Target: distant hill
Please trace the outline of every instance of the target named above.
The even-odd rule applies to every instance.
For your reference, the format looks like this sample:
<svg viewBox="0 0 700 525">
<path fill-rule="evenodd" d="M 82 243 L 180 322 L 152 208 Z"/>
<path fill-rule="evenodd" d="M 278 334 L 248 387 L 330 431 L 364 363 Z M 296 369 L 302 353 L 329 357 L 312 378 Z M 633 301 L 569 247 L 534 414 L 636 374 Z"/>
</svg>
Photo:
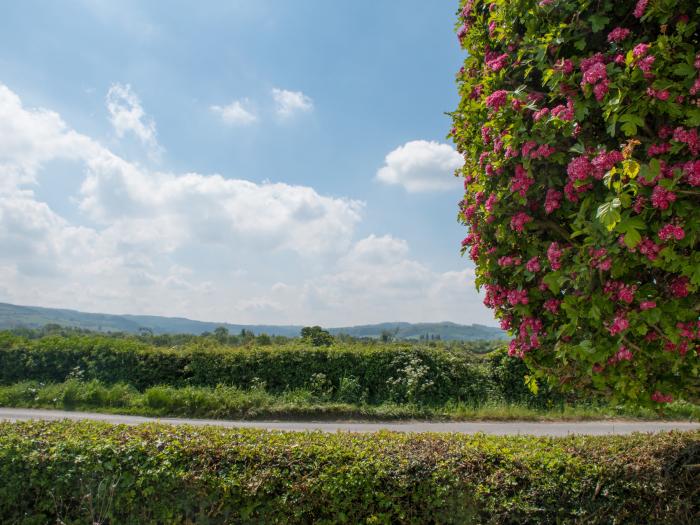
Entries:
<svg viewBox="0 0 700 525">
<path fill-rule="evenodd" d="M 189 333 L 196 334 L 213 331 L 220 326 L 226 327 L 232 333 L 238 333 L 243 329 L 259 334 L 278 335 L 292 337 L 298 336 L 302 326 L 246 325 L 197 321 L 184 318 L 176 318 L 155 316 L 119 315 L 87 313 L 72 310 L 14 305 L 0 302 L 0 329 L 23 327 L 30 328 L 39 328 L 51 323 L 69 327 L 73 327 L 105 332 L 119 332 L 136 333 L 144 329 L 149 329 L 155 334 Z M 397 322 L 347 327 L 333 328 L 328 330 L 335 335 L 344 334 L 356 337 L 379 337 L 384 333 L 389 333 L 396 339 L 418 339 L 422 336 L 444 340 L 490 340 L 507 338 L 506 334 L 498 328 L 481 325 L 462 325 L 450 322 L 417 324 Z"/>
</svg>

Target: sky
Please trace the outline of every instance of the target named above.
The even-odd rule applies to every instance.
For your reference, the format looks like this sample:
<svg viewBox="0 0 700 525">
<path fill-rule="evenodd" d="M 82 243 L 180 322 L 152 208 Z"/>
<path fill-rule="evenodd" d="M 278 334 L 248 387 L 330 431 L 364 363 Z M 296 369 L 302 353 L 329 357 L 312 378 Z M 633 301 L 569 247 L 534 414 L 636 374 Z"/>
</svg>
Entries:
<svg viewBox="0 0 700 525">
<path fill-rule="evenodd" d="M 458 103 L 454 76 L 464 57 L 453 31 L 457 3 L 452 0 L 360 0 L 353 2 L 240 0 L 189 2 L 82 0 L 50 1 L 7 2 L 0 20 L 0 302 L 101 312 L 179 316 L 219 322 L 341 326 L 392 321 L 496 324 L 475 288 L 473 265 L 458 253 L 465 230 L 455 221 L 462 185 L 453 174 L 463 161 L 446 138 L 451 125 L 448 114 Z"/>
</svg>

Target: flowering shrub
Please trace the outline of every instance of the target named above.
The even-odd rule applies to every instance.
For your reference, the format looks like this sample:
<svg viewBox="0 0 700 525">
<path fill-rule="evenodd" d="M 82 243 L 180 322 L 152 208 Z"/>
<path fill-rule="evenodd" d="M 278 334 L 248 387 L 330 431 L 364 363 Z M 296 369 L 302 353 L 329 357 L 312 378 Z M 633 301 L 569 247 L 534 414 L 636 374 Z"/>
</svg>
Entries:
<svg viewBox="0 0 700 525">
<path fill-rule="evenodd" d="M 586 388 L 618 400 L 660 405 L 676 398 L 697 399 L 700 395 L 700 157 L 700 48 L 698 32 L 700 8 L 697 0 L 465 0 L 459 12 L 458 39 L 469 54 L 457 77 L 462 102 L 453 114 L 452 137 L 464 159 L 465 198 L 460 204 L 460 220 L 470 228 L 462 247 L 477 264 L 477 285 L 485 290 L 485 304 L 494 309 L 502 327 L 513 335 L 509 353 L 522 357 L 537 374 L 566 389 Z"/>
</svg>

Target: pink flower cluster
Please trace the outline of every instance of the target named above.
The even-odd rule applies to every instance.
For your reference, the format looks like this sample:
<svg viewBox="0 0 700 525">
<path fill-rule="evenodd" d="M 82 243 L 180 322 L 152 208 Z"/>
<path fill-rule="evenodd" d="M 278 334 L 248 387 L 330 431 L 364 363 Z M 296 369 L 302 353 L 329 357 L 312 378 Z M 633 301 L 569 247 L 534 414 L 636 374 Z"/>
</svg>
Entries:
<svg viewBox="0 0 700 525">
<path fill-rule="evenodd" d="M 629 323 L 624 312 L 620 312 L 615 315 L 613 322 L 608 328 L 610 335 L 616 335 L 623 332 L 629 328 Z"/>
<path fill-rule="evenodd" d="M 700 186 L 700 159 L 693 161 L 689 161 L 683 165 L 683 171 L 684 175 L 687 179 L 688 184 L 692 186 Z"/>
<path fill-rule="evenodd" d="M 607 257 L 608 253 L 607 249 L 603 248 L 598 249 L 590 248 L 589 251 L 589 255 L 591 258 L 590 264 L 592 269 L 599 269 L 602 271 L 608 271 L 612 266 L 612 258 Z"/>
<path fill-rule="evenodd" d="M 654 207 L 661 210 L 665 210 L 669 208 L 670 204 L 676 201 L 676 194 L 660 185 L 657 185 L 652 192 L 651 202 Z"/>
<path fill-rule="evenodd" d="M 496 111 L 505 105 L 507 101 L 508 91 L 504 90 L 498 90 L 493 93 L 487 97 L 485 102 L 486 106 L 495 111 Z"/>
<path fill-rule="evenodd" d="M 522 165 L 517 165 L 515 169 L 515 175 L 512 180 L 511 186 L 510 188 L 512 192 L 517 193 L 524 198 L 529 188 L 534 184 L 534 180 L 527 171 Z"/>
<path fill-rule="evenodd" d="M 551 110 L 551 115 L 564 121 L 573 121 L 575 117 L 574 105 L 573 100 L 569 97 L 566 105 L 559 105 L 555 107 Z"/>
<path fill-rule="evenodd" d="M 539 338 L 542 334 L 543 324 L 540 319 L 528 316 L 523 319 L 519 327 L 518 334 L 510 343 L 508 352 L 510 356 L 515 356 L 522 357 L 526 352 L 540 347 L 541 343 Z"/>
<path fill-rule="evenodd" d="M 698 130 L 695 128 L 688 130 L 678 126 L 673 132 L 673 140 L 686 144 L 693 156 L 700 155 L 700 138 L 698 134 Z"/>
<path fill-rule="evenodd" d="M 553 188 L 549 188 L 546 194 L 544 207 L 547 214 L 550 214 L 561 206 L 561 201 L 563 197 L 563 193 Z"/>
<path fill-rule="evenodd" d="M 602 54 L 598 53 L 590 57 L 581 61 L 580 68 L 583 74 L 581 85 L 582 89 L 587 85 L 593 86 L 593 91 L 597 101 L 602 101 L 609 89 L 609 83 L 604 58 Z"/>
<path fill-rule="evenodd" d="M 617 27 L 610 32 L 607 37 L 607 41 L 611 43 L 615 42 L 616 43 L 624 41 L 630 34 L 631 32 L 628 28 Z"/>
<path fill-rule="evenodd" d="M 533 218 L 524 212 L 518 212 L 511 218 L 510 225 L 512 230 L 518 232 L 523 232 L 526 224 L 534 220 Z"/>
<path fill-rule="evenodd" d="M 646 10 L 648 3 L 649 0 L 638 0 L 638 1 L 633 12 L 633 16 L 639 19 L 643 16 Z"/>
<path fill-rule="evenodd" d="M 526 142 L 522 145 L 521 152 L 523 158 L 528 158 L 534 159 L 547 158 L 553 154 L 556 151 L 555 148 L 547 144 L 543 144 L 539 145 L 536 141 L 530 141 Z"/>
<path fill-rule="evenodd" d="M 651 157 L 668 153 L 671 149 L 671 143 L 662 143 L 660 144 L 652 144 L 648 146 L 647 151 L 647 155 Z"/>
<path fill-rule="evenodd" d="M 680 226 L 678 226 L 670 223 L 665 225 L 659 230 L 658 235 L 661 240 L 666 241 L 674 239 L 678 241 L 682 240 L 685 236 L 685 230 Z"/>
<path fill-rule="evenodd" d="M 664 394 L 658 390 L 656 390 L 651 396 L 652 400 L 658 403 L 669 403 L 673 402 L 674 397 L 670 394 Z M 640 2 L 642 1 L 646 1 L 644 0 L 640 0 Z"/>
<path fill-rule="evenodd" d="M 520 290 L 514 289 L 508 291 L 506 297 L 507 301 L 510 305 L 515 306 L 519 304 L 526 305 L 529 303 L 528 293 L 527 290 Z"/>
<path fill-rule="evenodd" d="M 663 247 L 657 244 L 649 238 L 643 238 L 637 246 L 639 253 L 647 257 L 648 260 L 653 261 L 657 259 L 660 252 Z"/>
<path fill-rule="evenodd" d="M 647 95 L 658 100 L 665 101 L 669 100 L 670 92 L 666 89 L 660 90 L 656 90 L 650 87 L 646 91 Z"/>
<path fill-rule="evenodd" d="M 622 361 L 633 361 L 633 354 L 628 348 L 623 345 L 621 345 L 615 355 L 608 359 L 608 365 L 613 365 Z"/>
<path fill-rule="evenodd" d="M 517 266 L 521 264 L 523 260 L 519 257 L 507 256 L 501 256 L 497 261 L 498 266 L 504 268 L 512 266 Z"/>
<path fill-rule="evenodd" d="M 623 284 L 623 282 L 609 280 L 603 284 L 603 290 L 612 300 L 616 300 L 630 305 L 634 300 L 635 294 L 637 289 L 636 285 Z"/>
<path fill-rule="evenodd" d="M 547 250 L 547 257 L 551 267 L 555 271 L 561 269 L 561 259 L 563 255 L 563 251 L 560 247 L 557 242 L 552 242 Z"/>
<path fill-rule="evenodd" d="M 674 297 L 679 298 L 683 298 L 688 296 L 690 291 L 689 288 L 689 280 L 686 276 L 682 276 L 674 279 L 669 285 L 669 290 Z"/>
<path fill-rule="evenodd" d="M 640 310 L 644 311 L 656 308 L 656 302 L 649 300 L 645 300 L 647 301 L 642 301 L 639 306 Z"/>
<path fill-rule="evenodd" d="M 492 57 L 486 59 L 486 64 L 489 68 L 495 72 L 497 72 L 504 68 L 510 55 L 504 53 L 498 56 Z"/>
<path fill-rule="evenodd" d="M 527 262 L 525 266 L 526 270 L 530 272 L 535 273 L 539 272 L 541 270 L 541 266 L 538 257 L 534 257 L 527 261 Z"/>
<path fill-rule="evenodd" d="M 561 300 L 555 299 L 549 299 L 545 301 L 543 306 L 545 310 L 546 310 L 553 314 L 556 314 L 559 310 L 561 304 Z"/>
</svg>

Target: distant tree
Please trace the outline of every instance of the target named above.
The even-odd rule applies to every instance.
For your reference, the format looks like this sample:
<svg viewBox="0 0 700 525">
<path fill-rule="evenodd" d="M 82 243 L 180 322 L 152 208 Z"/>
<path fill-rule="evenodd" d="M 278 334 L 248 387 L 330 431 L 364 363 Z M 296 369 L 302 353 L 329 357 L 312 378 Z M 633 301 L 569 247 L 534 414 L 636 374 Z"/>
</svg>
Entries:
<svg viewBox="0 0 700 525">
<path fill-rule="evenodd" d="M 392 341 L 394 337 L 394 335 L 391 331 L 387 330 L 382 330 L 380 337 L 381 341 L 387 343 Z"/>
<path fill-rule="evenodd" d="M 258 335 L 256 339 L 256 341 L 258 344 L 267 346 L 272 344 L 272 340 L 270 336 L 267 334 L 263 333 L 259 335 Z"/>
<path fill-rule="evenodd" d="M 214 330 L 213 334 L 215 339 L 221 344 L 225 344 L 228 342 L 229 334 L 229 330 L 221 325 Z"/>
<path fill-rule="evenodd" d="M 145 327 L 138 327 L 138 332 L 141 337 L 152 337 L 153 335 L 153 331 L 151 328 Z"/>
<path fill-rule="evenodd" d="M 304 327 L 301 331 L 301 339 L 315 346 L 329 346 L 334 343 L 334 338 L 328 331 L 324 330 L 319 326 L 314 326 L 310 327 Z"/>
</svg>

